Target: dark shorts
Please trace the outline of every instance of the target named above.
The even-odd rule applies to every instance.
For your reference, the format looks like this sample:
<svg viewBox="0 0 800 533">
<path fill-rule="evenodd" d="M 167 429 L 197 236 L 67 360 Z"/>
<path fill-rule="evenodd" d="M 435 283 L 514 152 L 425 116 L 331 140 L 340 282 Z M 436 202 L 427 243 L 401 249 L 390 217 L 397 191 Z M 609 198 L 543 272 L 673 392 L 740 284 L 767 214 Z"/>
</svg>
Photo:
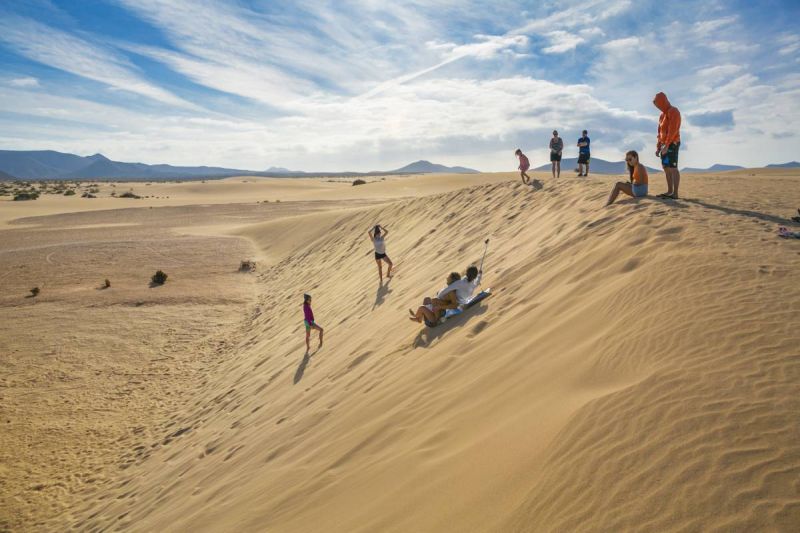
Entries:
<svg viewBox="0 0 800 533">
<path fill-rule="evenodd" d="M 662 166 L 665 168 L 678 168 L 678 159 L 680 144 L 680 142 L 676 143 L 669 144 L 666 154 L 662 158 Z"/>
<path fill-rule="evenodd" d="M 309 322 L 305 320 L 304 319 L 304 323 L 306 330 L 306 331 L 310 331 L 312 327 L 317 325 L 313 322 Z"/>
<path fill-rule="evenodd" d="M 562 157 L 560 154 L 555 153 L 551 152 L 550 157 L 550 161 L 553 162 L 560 162 Z"/>
<path fill-rule="evenodd" d="M 386 254 L 385 253 L 383 254 L 375 252 L 374 257 L 375 255 L 375 260 L 380 260 L 386 258 L 388 259 Z"/>
<path fill-rule="evenodd" d="M 578 162 L 578 164 L 589 164 L 590 160 L 590 154 L 588 153 L 579 153 Z"/>
</svg>

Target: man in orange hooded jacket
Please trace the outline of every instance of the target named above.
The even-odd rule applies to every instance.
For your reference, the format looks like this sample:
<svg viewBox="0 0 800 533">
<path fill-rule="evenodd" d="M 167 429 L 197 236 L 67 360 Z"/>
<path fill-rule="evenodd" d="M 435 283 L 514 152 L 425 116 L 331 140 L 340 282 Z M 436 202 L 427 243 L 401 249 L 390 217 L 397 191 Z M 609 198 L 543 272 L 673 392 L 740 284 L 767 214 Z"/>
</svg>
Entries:
<svg viewBox="0 0 800 533">
<path fill-rule="evenodd" d="M 661 112 L 659 119 L 656 155 L 661 158 L 667 181 L 668 191 L 660 195 L 661 197 L 677 199 L 680 180 L 680 173 L 678 167 L 678 156 L 680 145 L 680 132 L 681 118 L 680 111 L 671 105 L 665 93 L 659 92 L 654 98 L 653 103 Z"/>
</svg>

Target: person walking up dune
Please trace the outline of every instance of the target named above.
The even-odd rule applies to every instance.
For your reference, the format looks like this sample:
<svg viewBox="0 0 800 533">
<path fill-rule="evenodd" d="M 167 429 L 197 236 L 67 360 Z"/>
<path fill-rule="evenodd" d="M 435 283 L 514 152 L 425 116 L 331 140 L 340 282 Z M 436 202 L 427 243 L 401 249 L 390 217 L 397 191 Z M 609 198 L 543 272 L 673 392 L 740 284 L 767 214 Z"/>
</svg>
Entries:
<svg viewBox="0 0 800 533">
<path fill-rule="evenodd" d="M 310 335 L 312 329 L 319 331 L 319 342 L 318 349 L 322 347 L 323 343 L 323 335 L 324 331 L 322 327 L 315 323 L 313 311 L 311 308 L 311 302 L 312 298 L 310 294 L 304 294 L 304 301 L 303 305 L 304 317 L 304 323 L 306 331 L 306 335 L 305 340 L 307 349 L 306 354 L 308 354 L 310 350 Z"/>
<path fill-rule="evenodd" d="M 638 152 L 631 150 L 626 153 L 626 163 L 630 178 L 630 182 L 617 182 L 612 191 L 607 202 L 606 206 L 611 205 L 616 199 L 621 192 L 633 197 L 642 197 L 647 195 L 648 191 L 648 175 L 646 167 L 640 163 Z"/>
<path fill-rule="evenodd" d="M 523 184 L 529 184 L 531 179 L 526 172 L 530 167 L 530 163 L 527 157 L 522 153 L 521 149 L 517 149 L 515 154 L 519 159 L 519 168 L 521 177 Z"/>
<path fill-rule="evenodd" d="M 678 169 L 678 157 L 680 145 L 680 137 L 681 115 L 679 110 L 670 103 L 665 93 L 659 92 L 654 98 L 653 103 L 661 112 L 659 119 L 656 155 L 661 159 L 666 178 L 668 191 L 658 196 L 665 198 L 679 199 L 680 173 Z"/>
<path fill-rule="evenodd" d="M 381 285 L 383 281 L 383 275 L 382 262 L 386 262 L 388 266 L 387 274 L 387 278 L 391 279 L 393 264 L 386 252 L 385 239 L 388 235 L 388 231 L 386 228 L 376 224 L 373 229 L 368 230 L 368 234 L 373 244 L 375 250 L 374 257 L 378 268 L 380 281 Z"/>
<path fill-rule="evenodd" d="M 558 132 L 554 129 L 553 133 L 553 137 L 550 141 L 549 147 L 550 149 L 550 159 L 552 167 L 552 173 L 554 179 L 560 177 L 560 163 L 562 158 L 563 144 L 563 140 L 558 136 Z"/>
</svg>

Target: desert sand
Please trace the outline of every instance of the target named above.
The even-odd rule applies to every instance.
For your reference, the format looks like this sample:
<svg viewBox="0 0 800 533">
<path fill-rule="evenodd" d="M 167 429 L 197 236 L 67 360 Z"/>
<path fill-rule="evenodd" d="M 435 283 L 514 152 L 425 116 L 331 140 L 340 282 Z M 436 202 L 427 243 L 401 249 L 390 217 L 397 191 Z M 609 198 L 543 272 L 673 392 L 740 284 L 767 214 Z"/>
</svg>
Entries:
<svg viewBox="0 0 800 533">
<path fill-rule="evenodd" d="M 616 177 L 560 178 L 537 172 L 535 186 L 524 186 L 514 174 L 386 177 L 355 188 L 346 181 L 233 178 L 219 181 L 114 185 L 153 197 L 135 200 L 108 197 L 112 185 L 103 183 L 98 199 L 44 196 L 31 202 L 0 202 L 0 531 L 54 531 L 797 531 L 800 523 L 800 242 L 775 236 L 800 206 L 800 171 L 750 170 L 683 177 L 680 201 L 622 198 L 606 209 L 602 206 Z M 494 296 L 433 330 L 407 320 L 407 310 L 443 286 L 447 273 L 480 261 L 485 238 L 491 238 L 483 282 Z M 398 267 L 393 279 L 380 285 L 366 230 L 377 222 L 390 229 L 386 250 Z M 315 318 L 325 329 L 325 346 L 305 356 L 302 293 L 313 293 Z M 163 287 L 148 284 L 157 268 L 170 275 Z M 242 259 L 256 259 L 255 273 L 236 272 Z M 662 175 L 652 175 L 651 194 L 665 189 Z"/>
</svg>

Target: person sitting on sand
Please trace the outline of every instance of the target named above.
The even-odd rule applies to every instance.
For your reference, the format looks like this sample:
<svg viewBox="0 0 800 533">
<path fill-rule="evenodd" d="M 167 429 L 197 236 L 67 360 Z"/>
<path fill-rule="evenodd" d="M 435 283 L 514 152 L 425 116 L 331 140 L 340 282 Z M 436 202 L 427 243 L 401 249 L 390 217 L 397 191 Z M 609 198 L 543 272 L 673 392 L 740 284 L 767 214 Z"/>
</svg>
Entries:
<svg viewBox="0 0 800 533">
<path fill-rule="evenodd" d="M 617 182 L 614 187 L 608 199 L 606 206 L 611 205 L 616 199 L 621 192 L 633 197 L 643 197 L 648 195 L 648 175 L 646 167 L 640 163 L 638 153 L 632 150 L 626 153 L 626 164 L 629 172 L 630 182 Z"/>
<path fill-rule="evenodd" d="M 530 167 L 530 163 L 527 157 L 522 153 L 521 149 L 516 149 L 515 154 L 519 159 L 519 168 L 521 177 L 523 184 L 529 184 L 531 179 L 526 172 Z"/>
<path fill-rule="evenodd" d="M 383 228 L 379 225 L 375 225 L 373 229 L 369 230 L 368 234 L 374 246 L 375 251 L 374 256 L 378 267 L 380 282 L 382 285 L 383 279 L 382 260 L 388 264 L 387 276 L 390 280 L 392 271 L 393 263 L 387 255 L 386 252 L 385 239 L 388 235 L 388 231 L 384 226 Z"/>
<path fill-rule="evenodd" d="M 311 303 L 312 297 L 308 294 L 304 294 L 304 301 L 303 305 L 304 315 L 304 323 L 306 331 L 306 338 L 305 338 L 307 349 L 307 355 L 310 350 L 310 335 L 312 329 L 319 331 L 319 342 L 318 349 L 322 347 L 323 343 L 323 335 L 324 329 L 315 323 L 313 311 L 311 308 Z"/>
<path fill-rule="evenodd" d="M 415 312 L 409 308 L 410 320 L 417 322 L 423 322 L 429 327 L 435 327 L 447 309 L 454 309 L 458 306 L 457 293 L 451 287 L 455 282 L 459 281 L 461 277 L 458 272 L 451 272 L 447 279 L 447 285 L 437 293 L 437 298 L 425 297 L 422 305 Z"/>
</svg>

